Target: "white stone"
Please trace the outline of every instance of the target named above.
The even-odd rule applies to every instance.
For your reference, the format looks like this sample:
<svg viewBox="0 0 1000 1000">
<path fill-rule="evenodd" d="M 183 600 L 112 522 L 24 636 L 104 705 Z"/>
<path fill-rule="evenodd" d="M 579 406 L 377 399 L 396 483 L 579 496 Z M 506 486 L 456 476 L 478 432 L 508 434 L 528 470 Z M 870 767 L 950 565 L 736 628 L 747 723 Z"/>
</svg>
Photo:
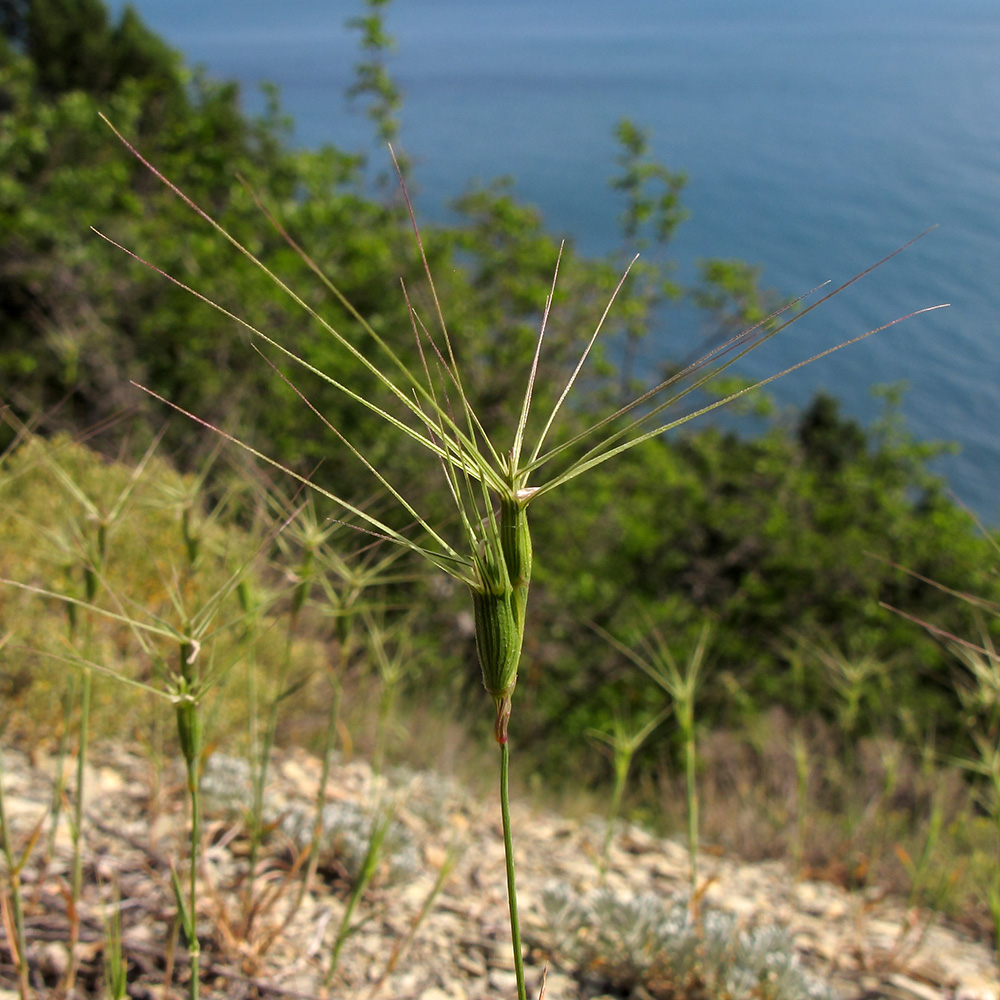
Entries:
<svg viewBox="0 0 1000 1000">
<path fill-rule="evenodd" d="M 1000 984 L 995 980 L 989 980 L 981 976 L 973 976 L 960 982 L 955 992 L 955 1000 L 998 1000 L 1000 996 Z"/>
<path fill-rule="evenodd" d="M 896 973 L 889 976 L 889 983 L 921 1000 L 940 1000 L 941 996 L 940 990 L 901 974 Z M 972 1000 L 971 996 L 968 1000 Z"/>
</svg>

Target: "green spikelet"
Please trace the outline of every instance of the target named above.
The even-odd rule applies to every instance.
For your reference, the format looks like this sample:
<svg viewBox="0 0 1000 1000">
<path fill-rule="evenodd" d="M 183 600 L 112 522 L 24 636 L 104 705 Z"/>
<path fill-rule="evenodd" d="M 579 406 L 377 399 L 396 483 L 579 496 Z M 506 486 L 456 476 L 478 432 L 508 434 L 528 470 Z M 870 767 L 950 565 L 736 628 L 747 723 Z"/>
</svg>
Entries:
<svg viewBox="0 0 1000 1000">
<path fill-rule="evenodd" d="M 177 728 L 182 754 L 189 771 L 196 766 L 200 755 L 201 739 L 201 721 L 198 704 L 189 696 L 180 696 L 175 706 Z"/>
<path fill-rule="evenodd" d="M 510 695 L 515 687 L 521 640 L 510 595 L 481 594 L 474 592 L 473 597 L 477 647 L 485 688 L 495 700 Z"/>
<path fill-rule="evenodd" d="M 526 590 L 531 578 L 533 555 L 526 508 L 515 499 L 505 498 L 501 505 L 501 513 L 499 526 L 501 544 L 510 582 L 514 588 Z"/>
<path fill-rule="evenodd" d="M 501 507 L 497 537 L 490 535 L 483 542 L 476 562 L 479 587 L 472 589 L 477 647 L 485 687 L 497 706 L 495 733 L 498 744 L 506 743 L 512 696 L 516 683 L 524 630 L 524 615 L 532 562 L 531 542 L 524 508 L 514 500 L 504 501 Z"/>
</svg>

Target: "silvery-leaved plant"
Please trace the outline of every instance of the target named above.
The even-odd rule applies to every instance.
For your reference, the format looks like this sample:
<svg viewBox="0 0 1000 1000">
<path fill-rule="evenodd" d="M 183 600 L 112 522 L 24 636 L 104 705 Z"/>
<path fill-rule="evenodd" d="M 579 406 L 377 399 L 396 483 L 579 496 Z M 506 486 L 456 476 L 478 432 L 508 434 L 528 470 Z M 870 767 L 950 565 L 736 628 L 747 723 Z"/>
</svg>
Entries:
<svg viewBox="0 0 1000 1000">
<path fill-rule="evenodd" d="M 878 266 L 871 267 L 797 312 L 788 306 L 669 377 L 583 431 L 550 445 L 550 432 L 589 355 L 628 272 L 622 278 L 552 408 L 529 443 L 528 434 L 533 392 L 559 269 L 557 261 L 512 438 L 505 446 L 491 439 L 470 401 L 408 198 L 407 203 L 434 308 L 436 328 L 432 333 L 406 298 L 420 363 L 409 367 L 272 218 L 272 222 L 362 328 L 377 355 L 362 352 L 242 244 L 162 174 L 114 130 L 135 156 L 219 235 L 258 267 L 367 371 L 407 414 L 410 423 L 327 372 L 322 372 L 248 322 L 119 244 L 113 244 L 240 324 L 250 334 L 383 419 L 387 425 L 421 445 L 443 470 L 461 527 L 462 545 L 452 544 L 368 459 L 316 410 L 316 415 L 368 470 L 421 530 L 420 540 L 408 537 L 371 513 L 300 476 L 279 462 L 184 410 L 186 415 L 328 497 L 380 536 L 414 552 L 467 586 L 473 603 L 477 650 L 485 688 L 495 704 L 494 736 L 501 749 L 500 792 L 507 863 L 508 893 L 519 999 L 526 998 L 518 925 L 508 800 L 508 730 L 521 653 L 533 556 L 527 509 L 556 488 L 617 455 L 877 331 L 872 330 L 682 416 L 670 418 L 665 413 L 682 398 L 704 386 L 735 361 Z"/>
</svg>

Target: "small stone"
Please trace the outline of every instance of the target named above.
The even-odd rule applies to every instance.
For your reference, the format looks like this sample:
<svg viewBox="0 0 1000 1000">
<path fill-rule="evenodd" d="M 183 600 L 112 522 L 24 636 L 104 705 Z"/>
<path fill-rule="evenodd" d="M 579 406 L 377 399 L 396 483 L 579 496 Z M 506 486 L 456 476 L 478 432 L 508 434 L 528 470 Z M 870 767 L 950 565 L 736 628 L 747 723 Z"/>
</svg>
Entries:
<svg viewBox="0 0 1000 1000">
<path fill-rule="evenodd" d="M 457 984 L 450 984 L 449 989 L 445 990 L 440 987 L 432 987 L 422 992 L 419 996 L 419 1000 L 467 1000 L 467 995 L 463 989 Z"/>
<path fill-rule="evenodd" d="M 487 969 L 486 964 L 477 953 L 460 953 L 454 959 L 455 964 L 465 973 L 474 978 L 479 978 L 486 975 Z"/>
<path fill-rule="evenodd" d="M 955 992 L 955 1000 L 998 1000 L 1000 996 L 1000 984 L 995 980 L 988 980 L 984 977 L 975 975 L 960 982 Z"/>
<path fill-rule="evenodd" d="M 315 768 L 309 766 L 310 761 L 304 762 L 297 758 L 290 758 L 281 765 L 281 776 L 292 785 L 295 793 L 309 800 L 313 800 L 317 794 L 319 783 L 318 779 L 319 775 L 315 772 Z"/>
<path fill-rule="evenodd" d="M 875 918 L 869 921 L 866 927 L 866 937 L 871 938 L 871 943 L 890 947 L 899 937 L 901 927 L 900 922 Z"/>
<path fill-rule="evenodd" d="M 427 844 L 424 849 L 424 859 L 426 864 L 433 869 L 441 869 L 444 865 L 448 857 L 448 851 L 438 844 Z"/>
<path fill-rule="evenodd" d="M 44 971 L 51 976 L 60 977 L 64 975 L 68 966 L 68 954 L 65 944 L 52 942 L 45 945 L 41 951 L 39 964 Z"/>
<path fill-rule="evenodd" d="M 97 773 L 97 778 L 100 788 L 100 795 L 114 794 L 120 792 L 124 786 L 124 779 L 121 773 L 116 769 L 106 766 L 102 766 Z"/>
<path fill-rule="evenodd" d="M 920 982 L 902 974 L 893 974 L 888 977 L 888 981 L 894 986 L 920 1000 L 940 1000 L 941 991 L 924 983 Z M 970 996 L 967 1000 L 973 1000 Z M 981 1000 L 977 996 L 975 1000 Z"/>
<path fill-rule="evenodd" d="M 577 995 L 578 989 L 576 981 L 571 977 L 562 973 L 555 972 L 550 969 L 546 977 L 545 985 L 546 989 L 545 996 L 546 1000 L 561 1000 Z M 534 991 L 534 996 L 538 997 L 539 980 Z"/>
<path fill-rule="evenodd" d="M 517 976 L 515 972 L 503 970 L 504 969 L 492 968 L 489 973 L 489 987 L 498 994 L 505 996 L 512 996 L 516 995 L 517 989 Z"/>
</svg>

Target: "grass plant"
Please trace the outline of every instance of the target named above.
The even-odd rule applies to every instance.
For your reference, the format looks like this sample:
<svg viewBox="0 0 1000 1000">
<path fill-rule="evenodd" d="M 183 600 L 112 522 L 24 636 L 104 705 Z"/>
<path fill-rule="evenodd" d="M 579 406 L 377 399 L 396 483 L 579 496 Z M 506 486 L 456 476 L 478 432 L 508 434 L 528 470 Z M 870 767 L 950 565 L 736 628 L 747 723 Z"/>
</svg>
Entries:
<svg viewBox="0 0 1000 1000">
<path fill-rule="evenodd" d="M 454 503 L 459 537 L 449 539 L 441 527 L 419 511 L 403 490 L 390 483 L 367 457 L 313 407 L 318 419 L 368 470 L 420 533 L 416 538 L 264 454 L 240 439 L 163 399 L 169 405 L 313 489 L 356 518 L 365 530 L 411 551 L 467 587 L 472 599 L 477 647 L 484 685 L 495 706 L 494 735 L 500 751 L 500 800 L 505 850 L 510 924 L 519 1000 L 526 1000 L 518 916 L 509 799 L 509 726 L 523 640 L 533 555 L 527 508 L 559 487 L 620 454 L 737 399 L 754 389 L 877 331 L 869 331 L 761 381 L 672 417 L 666 412 L 705 387 L 740 358 L 878 266 L 874 265 L 802 309 L 785 307 L 581 431 L 557 437 L 552 432 L 627 275 L 627 269 L 546 418 L 533 420 L 532 403 L 539 361 L 559 273 L 558 259 L 512 436 L 505 446 L 494 440 L 472 404 L 459 360 L 462 352 L 449 330 L 413 212 L 403 189 L 425 275 L 433 320 L 427 325 L 403 286 L 420 364 L 410 367 L 392 345 L 348 303 L 336 287 L 271 217 L 276 228 L 358 325 L 371 348 L 363 350 L 321 315 L 233 235 L 161 173 L 115 130 L 122 143 L 220 238 L 270 278 L 279 292 L 289 297 L 356 361 L 385 395 L 384 402 L 339 381 L 335 373 L 321 371 L 247 321 L 109 238 L 110 242 L 237 323 L 259 342 L 338 390 L 424 450 L 441 470 Z M 286 379 L 307 406 L 307 398 Z"/>
<path fill-rule="evenodd" d="M 806 644 L 819 662 L 826 668 L 831 687 L 836 697 L 836 705 L 841 727 L 847 736 L 857 735 L 863 714 L 869 722 L 872 713 L 863 713 L 863 702 L 866 697 L 877 703 L 883 702 L 889 693 L 889 666 L 871 650 L 852 652 L 841 650 L 828 643 Z"/>
<path fill-rule="evenodd" d="M 83 884 L 83 852 L 87 765 L 90 736 L 93 672 L 90 661 L 94 654 L 92 617 L 88 612 L 81 626 L 77 611 L 93 606 L 102 580 L 108 556 L 108 548 L 124 521 L 128 506 L 157 445 L 154 441 L 117 495 L 107 503 L 95 498 L 44 448 L 38 452 L 40 459 L 82 516 L 73 526 L 71 539 L 56 538 L 56 544 L 66 548 L 69 561 L 66 574 L 72 578 L 79 575 L 83 583 L 81 603 L 67 604 L 70 639 L 82 653 L 79 665 L 80 682 L 76 764 L 73 811 L 69 821 L 72 851 L 69 912 L 70 916 L 70 934 L 67 943 L 68 959 L 62 991 L 68 995 L 73 991 L 77 968 L 80 925 L 79 910 Z M 54 838 L 62 803 L 63 779 L 61 770 L 57 777 L 54 799 L 54 819 L 51 829 Z M 67 683 L 66 705 L 68 709 L 75 689 L 74 675 L 71 671 Z"/>
<path fill-rule="evenodd" d="M 105 943 L 103 956 L 106 1000 L 124 1000 L 128 995 L 128 963 L 123 951 L 120 891 L 116 889 L 113 896 L 111 913 L 105 915 Z"/>
<path fill-rule="evenodd" d="M 662 633 L 647 620 L 648 636 L 642 641 L 642 654 L 636 651 L 602 629 L 597 629 L 613 646 L 656 683 L 669 697 L 668 710 L 673 712 L 678 724 L 683 750 L 687 816 L 687 840 L 691 866 L 690 885 L 690 898 L 693 906 L 698 900 L 699 801 L 697 773 L 697 752 L 695 718 L 695 709 L 698 693 L 704 678 L 705 663 L 711 637 L 711 627 L 707 622 L 703 625 L 694 647 L 683 665 L 679 665 Z"/>
<path fill-rule="evenodd" d="M 796 872 L 801 871 L 808 832 L 809 808 L 809 791 L 811 771 L 811 759 L 808 743 L 801 730 L 796 730 L 791 737 L 791 751 L 795 767 L 795 836 L 792 849 L 793 866 Z"/>
<path fill-rule="evenodd" d="M 397 941 L 393 948 L 389 959 L 382 973 L 372 986 L 366 1000 L 373 1000 L 381 990 L 387 978 L 395 969 L 411 945 L 419 928 L 430 912 L 454 869 L 461 855 L 461 848 L 458 842 L 453 840 L 435 878 L 433 883 L 417 913 L 412 920 L 405 935 Z"/>
<path fill-rule="evenodd" d="M 955 917 L 979 908 L 968 906 L 973 879 L 985 885 L 995 860 L 988 853 L 994 831 L 980 818 L 976 823 L 966 800 L 954 797 L 954 776 L 922 775 L 931 788 L 938 787 L 941 793 L 936 806 L 928 800 L 927 817 L 932 807 L 951 820 L 941 825 L 930 862 L 923 862 L 925 838 L 934 832 L 924 823 L 919 804 L 922 793 L 913 772 L 919 763 L 925 770 L 940 760 L 936 757 L 915 762 L 909 745 L 894 749 L 884 746 L 884 738 L 858 741 L 857 774 L 846 775 L 832 769 L 828 762 L 839 754 L 824 739 L 838 739 L 832 723 L 825 735 L 817 720 L 768 718 L 750 734 L 737 732 L 728 744 L 718 739 L 719 733 L 699 734 L 698 753 L 699 775 L 703 789 L 700 816 L 707 815 L 712 826 L 701 830 L 700 838 L 753 857 L 780 857 L 784 850 L 779 840 L 770 845 L 765 838 L 791 830 L 786 822 L 780 831 L 775 825 L 782 817 L 781 807 L 794 799 L 795 776 L 791 761 L 789 734 L 800 731 L 810 765 L 809 842 L 805 847 L 818 871 L 817 854 L 825 850 L 831 858 L 837 857 L 842 821 L 840 804 L 847 793 L 856 793 L 865 801 L 880 802 L 878 822 L 858 832 L 854 848 L 869 854 L 875 864 L 878 844 L 890 844 L 899 872 L 877 875 L 880 886 L 888 884 L 905 899 L 919 880 L 921 886 L 917 899 L 922 904 L 939 904 Z M 296 817 L 299 821 L 294 838 L 289 830 L 275 829 L 275 837 L 268 846 L 267 865 L 261 865 L 261 878 L 269 880 L 255 892 L 258 914 L 249 937 L 241 937 L 241 917 L 223 895 L 228 886 L 213 887 L 212 863 L 201 865 L 199 915 L 202 944 L 213 960 L 201 955 L 205 979 L 226 955 L 227 965 L 250 977 L 266 966 L 262 959 L 274 934 L 281 935 L 288 902 L 301 888 L 302 859 L 316 838 L 309 833 L 314 808 L 300 804 Z M 357 811 L 356 822 L 349 815 L 333 816 L 324 829 L 323 871 L 335 871 L 350 879 L 348 893 L 354 889 L 356 874 L 361 872 L 371 835 L 370 815 Z M 229 611 L 237 620 L 233 631 L 248 629 L 253 633 L 230 650 L 227 646 L 215 656 L 224 660 L 231 652 L 244 660 L 247 648 L 265 647 L 269 633 L 272 637 L 284 624 L 284 611 L 280 602 L 252 617 L 234 597 Z M 348 957 L 357 929 L 371 928 L 379 916 L 378 897 L 368 885 L 354 905 L 341 951 L 334 989 L 338 988 L 341 975 L 349 982 Z M 304 641 L 311 627 L 327 628 L 327 614 L 334 614 L 334 624 L 340 621 L 326 595 L 326 584 L 318 588 L 303 611 L 303 648 L 311 659 L 316 654 Z M 226 551 L 203 536 L 197 575 L 213 580 L 212 564 L 226 562 Z M 201 758 L 205 764 L 201 788 L 203 799 L 210 797 L 208 785 L 224 755 L 210 750 L 217 740 L 209 735 Z M 242 785 L 229 796 L 234 811 L 228 816 L 244 816 L 251 786 L 249 766 L 241 760 Z M 390 833 L 383 842 L 374 885 L 383 885 L 388 869 L 398 867 Z M 360 700 L 377 708 L 378 678 L 374 671 L 358 670 L 353 681 L 365 682 Z M 928 924 L 920 914 L 910 914 L 898 956 L 907 955 L 920 929 Z M 126 515 L 125 535 L 140 534 L 147 506 L 141 501 Z M 358 613 L 359 658 L 364 655 L 360 642 L 368 610 L 378 611 L 382 599 L 369 596 L 360 601 L 366 610 Z M 188 565 L 183 537 L 175 522 L 168 530 L 180 567 Z M 401 719 L 426 725 L 426 719 L 402 699 L 395 710 Z M 639 976 L 642 988 L 655 995 L 655 965 Z M 745 839 L 738 844 L 726 840 L 719 819 L 731 829 L 738 826 Z M 102 633 L 102 616 L 78 606 L 79 621 L 93 615 L 96 636 Z M 241 683 L 222 690 L 220 681 L 218 701 L 236 699 L 243 687 Z M 971 859 L 968 878 L 957 884 L 952 876 L 960 875 L 960 861 L 963 851 Z M 82 990 L 95 981 L 92 963 L 84 961 Z M 108 579 L 120 578 L 114 550 L 106 567 Z M 330 670 L 338 663 L 338 638 L 328 646 Z M 740 796 L 735 796 L 718 780 L 720 775 L 740 785 Z M 21 863 L 22 838 L 14 838 L 13 867 Z M 187 965 L 178 959 L 176 978 L 187 986 Z M 203 668 L 209 660 L 210 638 L 203 646 L 198 662 Z M 227 821 L 225 837 L 237 836 L 238 822 Z M 420 726 L 411 726 L 413 743 L 403 749 L 418 747 Z M 268 829 L 277 817 L 272 813 L 260 817 L 262 828 Z M 904 856 L 925 870 L 923 876 L 907 867 Z M 284 638 L 279 635 L 270 650 L 279 656 Z M 286 832 L 294 841 L 294 849 L 281 850 Z M 326 957 L 331 955 L 335 924 L 326 943 Z M 186 874 L 186 857 L 182 854 L 177 862 L 180 873 Z M 38 949 L 29 950 L 37 977 Z M 62 611 L 49 608 L 51 619 L 59 622 Z M 786 768 L 788 785 L 781 786 L 781 766 Z M 100 682 L 109 665 L 105 662 L 105 671 L 95 671 L 95 681 Z M 37 851 L 28 858 L 33 867 L 38 864 Z M 573 968 L 573 974 L 583 976 L 584 965 Z M 203 802 L 202 815 L 209 816 L 211 807 Z M 73 512 L 66 504 L 63 512 L 71 521 Z M 211 711 L 203 726 L 211 731 Z M 683 791 L 673 798 L 683 807 Z M 760 806 L 760 814 L 750 814 L 749 807 Z M 309 855 L 309 860 L 321 858 L 318 850 Z M 348 541 L 359 537 L 353 532 L 345 533 Z M 12 907 L 7 903 L 8 919 L 13 920 Z M 235 552 L 243 552 L 244 545 L 233 545 Z M 368 902 L 374 901 L 377 907 L 368 912 Z M 207 832 L 221 827 L 202 825 Z M 203 530 L 192 523 L 193 534 Z M 271 570 L 283 564 L 270 562 Z M 292 721 L 298 723 L 301 717 L 298 712 Z M 393 781 L 391 769 L 384 776 Z M 438 816 L 449 810 L 435 809 Z M 831 867 L 828 877 L 837 878 Z M 242 865 L 236 879 L 243 878 Z M 683 774 L 677 784 L 683 789 Z M 130 975 L 138 975 L 134 964 Z M 187 906 L 187 889 L 182 886 Z M 300 662 L 293 674 L 303 668 Z M 157 702 L 168 705 L 161 696 Z M 211 927 L 211 940 L 205 937 Z M 244 677 L 241 663 L 239 679 Z"/>
<path fill-rule="evenodd" d="M 647 720 L 642 726 L 629 725 L 620 714 L 615 716 L 609 731 L 590 730 L 590 737 L 610 752 L 614 778 L 614 783 L 608 811 L 605 833 L 602 843 L 599 866 L 603 876 L 607 868 L 609 851 L 614 830 L 620 811 L 629 771 L 635 754 L 645 741 L 665 719 L 669 713 L 669 708 Z"/>
<path fill-rule="evenodd" d="M 171 872 L 180 926 L 183 933 L 190 969 L 189 996 L 194 1000 L 200 995 L 200 943 L 198 933 L 198 871 L 201 854 L 202 822 L 200 775 L 203 756 L 203 708 L 206 698 L 231 670 L 235 661 L 217 662 L 212 639 L 240 628 L 243 622 L 242 611 L 232 609 L 234 595 L 250 564 L 244 560 L 219 588 L 198 610 L 188 608 L 183 575 L 167 582 L 173 621 L 153 614 L 143 620 L 128 613 L 119 601 L 119 611 L 111 611 L 85 600 L 10 580 L 4 582 L 34 594 L 71 604 L 78 610 L 126 624 L 162 682 L 162 688 L 121 674 L 104 664 L 86 659 L 86 653 L 73 652 L 63 659 L 79 670 L 103 673 L 167 701 L 173 708 L 177 737 L 184 765 L 189 827 L 186 886 L 175 868 Z M 77 863 L 75 859 L 73 893 L 78 900 Z M 74 967 L 71 961 L 66 984 L 67 992 L 72 986 L 70 975 Z M 74 844 L 79 840 L 79 825 L 75 823 Z M 81 750 L 78 757 L 83 757 L 82 740 L 87 730 L 81 727 Z M 71 923 L 70 945 L 76 943 Z M 74 859 L 79 848 L 74 846 Z"/>
<path fill-rule="evenodd" d="M 386 810 L 377 816 L 371 825 L 366 850 L 356 877 L 354 881 L 332 945 L 329 962 L 323 981 L 324 988 L 329 990 L 339 966 L 342 949 L 352 931 L 352 918 L 358 903 L 375 874 L 386 836 L 390 829 L 392 817 Z"/>
<path fill-rule="evenodd" d="M 402 683 L 415 666 L 415 660 L 409 639 L 408 624 L 404 619 L 393 631 L 387 629 L 384 622 L 378 620 L 370 613 L 365 615 L 365 630 L 368 638 L 369 658 L 374 664 L 378 673 L 380 690 L 372 765 L 376 778 L 381 778 L 384 769 L 388 740 L 395 727 L 395 713 Z"/>
<path fill-rule="evenodd" d="M 970 593 L 954 590 L 904 567 L 896 567 L 915 580 L 929 585 L 964 602 L 974 610 L 979 622 L 978 642 L 957 636 L 931 623 L 914 617 L 899 609 L 885 605 L 888 609 L 924 627 L 948 645 L 961 667 L 955 674 L 954 681 L 956 692 L 965 712 L 973 753 L 955 756 L 952 761 L 977 778 L 976 791 L 980 806 L 992 825 L 993 854 L 986 885 L 980 889 L 992 919 L 994 946 L 1000 957 L 1000 657 L 988 621 L 1000 620 L 1000 605 Z M 999 556 L 1000 544 L 977 520 L 977 524 Z"/>
<path fill-rule="evenodd" d="M 3 754 L 0 750 L 0 844 L 6 864 L 6 885 L 0 900 L 2 904 L 2 918 L 5 934 L 12 957 L 21 998 L 25 1000 L 30 996 L 28 975 L 29 971 L 23 892 L 21 873 L 29 858 L 35 842 L 42 830 L 42 819 L 18 856 L 13 840 L 13 835 L 7 818 L 4 791 L 4 775 Z M 8 636 L 1 642 L 6 643 Z"/>
<path fill-rule="evenodd" d="M 958 681 L 959 694 L 975 726 L 971 734 L 975 755 L 958 758 L 957 762 L 964 768 L 981 779 L 978 790 L 980 805 L 994 827 L 994 856 L 991 879 L 983 892 L 993 921 L 995 948 L 1000 956 L 1000 657 L 987 631 L 983 629 L 979 649 L 963 643 L 954 643 L 954 648 L 968 673 Z"/>
<path fill-rule="evenodd" d="M 384 616 L 386 609 L 383 599 L 378 596 L 385 588 L 407 581 L 410 576 L 397 572 L 396 565 L 403 551 L 395 547 L 383 553 L 378 546 L 367 546 L 366 550 L 348 557 L 330 543 L 337 531 L 344 532 L 347 525 L 337 520 L 322 522 L 317 513 L 313 495 L 304 498 L 295 521 L 302 524 L 289 538 L 283 530 L 276 539 L 287 560 L 290 542 L 302 553 L 302 561 L 293 577 L 295 583 L 290 612 L 297 620 L 314 589 L 320 593 L 314 605 L 325 618 L 332 620 L 335 642 L 324 672 L 329 687 L 329 701 L 321 753 L 322 767 L 317 789 L 309 857 L 292 914 L 297 909 L 315 877 L 319 859 L 328 780 L 339 727 L 344 674 L 365 643 L 360 634 L 359 619 L 365 623 L 370 649 L 383 682 L 383 695 L 376 741 L 377 774 L 381 770 L 387 728 L 396 689 L 407 668 L 401 650 L 387 651 L 383 632 L 376 633 L 375 614 Z"/>
</svg>

